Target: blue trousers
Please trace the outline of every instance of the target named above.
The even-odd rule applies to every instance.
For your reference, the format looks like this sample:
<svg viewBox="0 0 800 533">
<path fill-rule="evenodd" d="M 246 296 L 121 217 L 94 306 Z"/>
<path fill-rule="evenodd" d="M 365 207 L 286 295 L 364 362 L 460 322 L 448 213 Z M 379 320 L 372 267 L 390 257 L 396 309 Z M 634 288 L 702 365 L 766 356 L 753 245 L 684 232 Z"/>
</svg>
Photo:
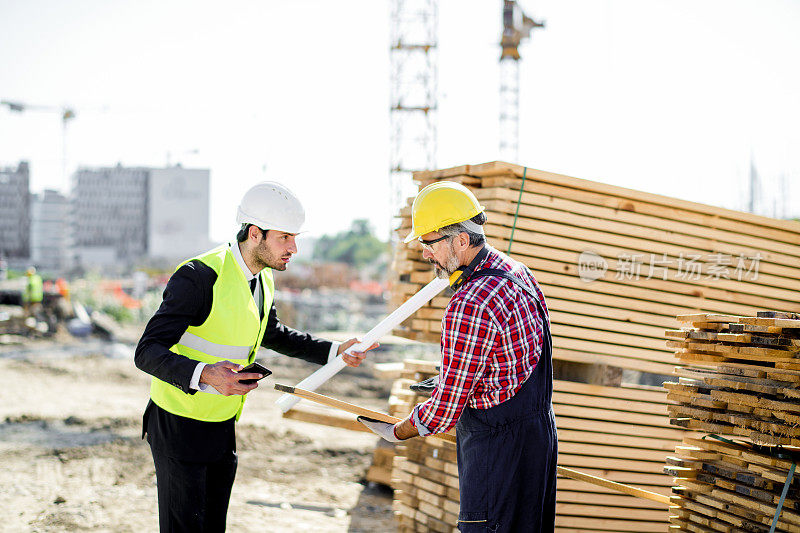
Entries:
<svg viewBox="0 0 800 533">
<path fill-rule="evenodd" d="M 463 532 L 553 532 L 555 522 L 557 446 L 558 442 L 554 414 L 552 408 L 552 347 L 547 330 L 546 342 L 537 366 L 515 396 L 500 405 L 487 409 L 465 408 L 457 424 L 457 450 L 460 496 L 459 530 Z"/>
</svg>

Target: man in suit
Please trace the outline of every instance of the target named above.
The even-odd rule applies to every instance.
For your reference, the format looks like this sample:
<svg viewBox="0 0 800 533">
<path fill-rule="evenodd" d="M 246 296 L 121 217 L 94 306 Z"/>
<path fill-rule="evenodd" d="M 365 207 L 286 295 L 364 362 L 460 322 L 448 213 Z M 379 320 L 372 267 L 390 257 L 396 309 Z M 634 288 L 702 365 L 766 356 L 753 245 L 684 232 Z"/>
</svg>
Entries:
<svg viewBox="0 0 800 533">
<path fill-rule="evenodd" d="M 135 353 L 135 365 L 152 376 L 150 399 L 143 416 L 143 433 L 150 444 L 157 476 L 160 528 L 162 532 L 217 532 L 225 530 L 227 509 L 237 465 L 235 423 L 240 417 L 247 393 L 258 387 L 258 382 L 246 383 L 241 380 L 261 378 L 262 374 L 238 371 L 253 361 L 259 346 L 322 365 L 331 360 L 357 342 L 355 338 L 339 344 L 294 330 L 279 321 L 273 301 L 274 289 L 273 270 L 284 270 L 297 250 L 295 239 L 305 219 L 303 207 L 295 195 L 282 184 L 264 181 L 252 187 L 243 197 L 236 216 L 240 227 L 236 240 L 199 255 L 180 264 L 167 284 L 161 305 L 146 327 Z M 357 367 L 365 356 L 363 352 L 344 354 L 345 363 Z"/>
</svg>

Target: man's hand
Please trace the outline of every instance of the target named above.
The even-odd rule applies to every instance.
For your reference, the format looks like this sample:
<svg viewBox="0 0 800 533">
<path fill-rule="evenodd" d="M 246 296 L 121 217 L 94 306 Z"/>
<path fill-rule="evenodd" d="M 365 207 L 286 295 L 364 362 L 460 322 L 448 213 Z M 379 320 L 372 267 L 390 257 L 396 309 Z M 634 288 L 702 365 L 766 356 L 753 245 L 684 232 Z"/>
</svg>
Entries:
<svg viewBox="0 0 800 533">
<path fill-rule="evenodd" d="M 259 379 L 263 375 L 259 373 L 238 373 L 244 366 L 227 361 L 221 361 L 214 364 L 207 364 L 203 369 L 199 381 L 202 384 L 206 384 L 211 386 L 224 396 L 237 395 L 243 395 L 258 387 L 258 383 L 246 384 L 242 383 L 238 380 L 247 379 Z"/>
<path fill-rule="evenodd" d="M 366 350 L 362 352 L 351 351 L 351 352 L 343 355 L 343 360 L 348 366 L 355 367 L 359 366 L 366 356 L 366 352 L 378 347 L 379 343 L 376 342 Z M 337 355 L 341 355 L 349 348 L 360 341 L 356 338 L 352 338 L 342 343 L 338 348 Z"/>
<path fill-rule="evenodd" d="M 395 425 L 363 416 L 358 416 L 357 419 L 360 422 L 373 432 L 380 436 L 386 441 L 395 443 L 402 441 L 396 436 L 395 429 Z"/>
</svg>

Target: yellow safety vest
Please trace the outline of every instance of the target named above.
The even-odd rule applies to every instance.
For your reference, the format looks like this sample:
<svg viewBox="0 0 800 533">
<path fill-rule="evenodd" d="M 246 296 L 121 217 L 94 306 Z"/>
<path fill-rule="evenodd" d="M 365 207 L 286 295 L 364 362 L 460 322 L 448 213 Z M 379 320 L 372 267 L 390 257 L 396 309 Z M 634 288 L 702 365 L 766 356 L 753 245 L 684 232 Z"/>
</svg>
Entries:
<svg viewBox="0 0 800 533">
<path fill-rule="evenodd" d="M 262 284 L 264 315 L 262 319 L 242 270 L 232 254 L 228 245 L 223 245 L 195 258 L 213 269 L 218 274 L 213 289 L 212 308 L 206 321 L 200 327 L 189 326 L 177 344 L 171 347 L 171 351 L 197 361 L 212 364 L 225 359 L 244 366 L 253 361 L 264 334 L 274 295 L 274 282 L 271 269 L 265 268 L 259 275 Z M 202 421 L 217 422 L 240 417 L 245 399 L 243 395 L 223 396 L 210 387 L 208 392 L 198 391 L 194 394 L 188 394 L 168 383 L 153 377 L 151 383 L 151 398 L 158 405 L 170 413 Z"/>
<path fill-rule="evenodd" d="M 23 301 L 27 303 L 38 303 L 43 301 L 43 282 L 41 277 L 37 274 L 29 275 L 23 295 Z"/>
</svg>

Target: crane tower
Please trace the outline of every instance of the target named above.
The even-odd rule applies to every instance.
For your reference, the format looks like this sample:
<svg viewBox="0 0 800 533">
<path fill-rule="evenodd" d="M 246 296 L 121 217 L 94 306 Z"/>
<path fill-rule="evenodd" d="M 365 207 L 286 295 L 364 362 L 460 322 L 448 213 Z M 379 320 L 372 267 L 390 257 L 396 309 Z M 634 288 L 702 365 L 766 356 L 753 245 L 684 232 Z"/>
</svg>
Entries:
<svg viewBox="0 0 800 533">
<path fill-rule="evenodd" d="M 420 170 L 436 168 L 437 134 L 437 92 L 438 0 L 390 0 L 390 66 L 391 70 L 390 105 L 390 177 L 391 211 L 392 216 L 397 213 L 406 197 L 416 193 L 412 188 L 411 172 Z"/>
<path fill-rule="evenodd" d="M 503 31 L 501 39 L 500 74 L 500 99 L 499 150 L 501 159 L 513 162 L 518 162 L 519 116 L 519 63 L 520 59 L 519 46 L 522 40 L 530 37 L 531 31 L 535 28 L 544 28 L 544 22 L 538 22 L 525 15 L 515 0 L 503 0 Z"/>
</svg>

